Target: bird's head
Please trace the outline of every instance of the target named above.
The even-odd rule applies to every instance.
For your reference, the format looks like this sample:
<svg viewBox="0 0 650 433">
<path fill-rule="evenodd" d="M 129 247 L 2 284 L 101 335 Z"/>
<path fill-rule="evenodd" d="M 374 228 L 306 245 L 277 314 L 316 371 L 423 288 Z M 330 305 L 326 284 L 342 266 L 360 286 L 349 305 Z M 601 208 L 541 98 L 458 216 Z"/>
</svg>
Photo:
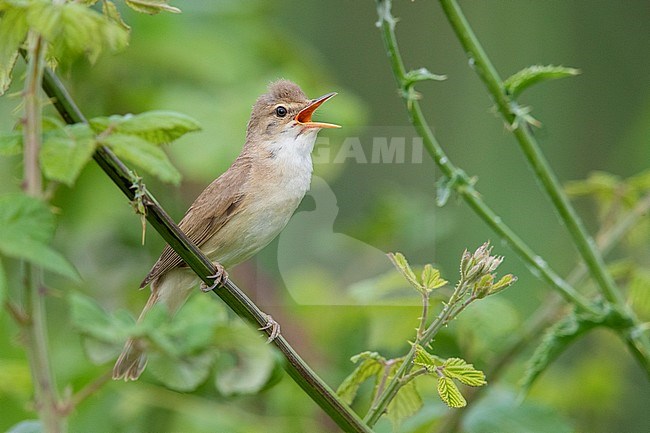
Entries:
<svg viewBox="0 0 650 433">
<path fill-rule="evenodd" d="M 336 95 L 336 93 L 329 93 L 315 99 L 309 99 L 298 85 L 288 80 L 280 80 L 270 84 L 267 92 L 259 97 L 253 107 L 247 131 L 247 141 L 282 141 L 303 136 L 315 138 L 318 131 L 323 128 L 338 128 L 341 126 L 335 124 L 313 121 L 312 116 L 315 110 L 324 102 Z"/>
</svg>

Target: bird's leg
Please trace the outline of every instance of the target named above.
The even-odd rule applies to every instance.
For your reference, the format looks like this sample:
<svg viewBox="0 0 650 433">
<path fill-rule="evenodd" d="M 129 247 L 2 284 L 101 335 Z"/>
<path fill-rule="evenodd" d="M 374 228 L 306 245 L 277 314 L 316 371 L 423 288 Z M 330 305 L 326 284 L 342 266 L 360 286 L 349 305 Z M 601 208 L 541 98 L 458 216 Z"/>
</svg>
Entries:
<svg viewBox="0 0 650 433">
<path fill-rule="evenodd" d="M 210 287 L 206 283 L 202 281 L 200 287 L 201 291 L 206 292 L 212 291 L 220 285 L 225 285 L 228 279 L 228 274 L 224 267 L 218 262 L 213 262 L 216 271 L 214 275 L 209 275 L 208 278 L 213 279 L 213 283 Z"/>
<path fill-rule="evenodd" d="M 264 326 L 257 329 L 263 331 L 269 329 L 271 329 L 269 336 L 266 343 L 269 343 L 276 339 L 280 334 L 280 327 L 279 323 L 274 320 L 270 315 L 266 314 L 267 322 Z"/>
</svg>

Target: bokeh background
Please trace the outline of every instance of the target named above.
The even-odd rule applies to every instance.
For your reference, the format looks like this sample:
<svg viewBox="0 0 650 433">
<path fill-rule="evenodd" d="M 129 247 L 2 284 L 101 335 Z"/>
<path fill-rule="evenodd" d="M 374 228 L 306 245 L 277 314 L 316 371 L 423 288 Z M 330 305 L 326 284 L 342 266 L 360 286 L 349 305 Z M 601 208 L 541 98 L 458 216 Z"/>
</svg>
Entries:
<svg viewBox="0 0 650 433">
<path fill-rule="evenodd" d="M 204 131 L 186 136 L 167 150 L 185 177 L 179 188 L 145 177 L 147 186 L 176 220 L 208 182 L 225 170 L 241 148 L 252 103 L 270 81 L 282 77 L 297 81 L 311 97 L 335 90 L 339 95 L 320 109 L 319 118 L 344 125 L 340 131 L 325 131 L 317 150 L 335 155 L 348 138 L 357 136 L 370 156 L 372 137 L 409 136 L 409 122 L 392 75 L 377 27 L 373 1 L 240 1 L 176 2 L 182 15 L 141 16 L 123 8 L 125 21 L 132 26 L 130 47 L 123 53 L 102 56 L 93 67 L 82 60 L 59 71 L 87 117 L 159 109 L 180 111 L 199 119 Z M 401 251 L 415 264 L 434 263 L 448 280 L 455 281 L 460 254 L 492 238 L 496 253 L 507 256 L 501 270 L 519 275 L 519 283 L 491 303 L 468 310 L 465 317 L 442 334 L 433 349 L 442 356 L 463 356 L 481 369 L 500 344 L 550 293 L 466 206 L 453 196 L 443 208 L 435 206 L 436 167 L 425 154 L 421 163 L 360 163 L 352 158 L 337 162 L 323 158 L 314 169 L 327 193 L 308 197 L 299 208 L 292 234 L 275 241 L 256 258 L 232 271 L 232 278 L 282 324 L 282 332 L 324 379 L 335 388 L 352 369 L 349 357 L 364 350 L 376 350 L 393 357 L 405 352 L 420 310 L 407 302 L 374 302 L 372 279 L 392 269 L 380 252 Z M 503 78 L 530 64 L 554 64 L 580 68 L 582 75 L 533 87 L 520 99 L 544 125 L 535 134 L 562 182 L 583 178 L 596 169 L 627 177 L 646 169 L 650 160 L 650 7 L 646 1 L 463 1 L 464 12 Z M 393 13 L 400 18 L 397 33 L 406 65 L 449 76 L 446 81 L 420 84 L 423 109 L 451 160 L 478 179 L 477 187 L 489 205 L 562 275 L 576 266 L 576 253 L 503 122 L 492 112 L 490 98 L 472 69 L 436 2 L 396 0 Z M 275 371 L 277 383 L 258 395 L 226 396 L 207 385 L 188 395 L 165 389 L 147 372 L 138 383 L 108 383 L 71 416 L 70 432 L 336 431 L 335 427 L 290 379 Z M 94 163 L 89 164 L 73 188 L 59 187 L 53 203 L 60 209 L 57 244 L 78 268 L 85 282 L 80 286 L 52 278 L 55 294 L 82 291 L 111 311 L 124 307 L 136 314 L 147 298 L 137 287 L 164 245 L 152 229 L 141 247 L 140 222 L 125 199 Z M 648 432 L 650 393 L 647 378 L 614 335 L 597 330 L 573 346 L 541 378 L 525 401 L 547 422 L 527 430 L 595 432 Z M 32 415 L 27 404 L 32 392 L 28 367 L 15 325 L 5 313 L 0 316 L 0 431 Z M 70 329 L 69 312 L 61 295 L 50 302 L 51 347 L 59 384 L 78 388 L 112 366 L 91 364 L 84 355 L 80 337 Z M 431 431 L 436 418 L 449 411 L 438 401 L 433 386 L 425 391 L 427 409 L 404 427 L 406 431 Z M 526 356 L 514 363 L 501 383 L 492 384 L 495 400 L 513 401 Z M 21 169 L 19 159 L 1 159 L 1 193 L 18 189 Z M 0 128 L 9 130 L 18 119 L 17 98 L 0 98 Z M 326 295 L 333 287 L 354 289 L 357 299 L 333 306 Z M 576 204 L 592 232 L 598 228 L 593 203 L 583 199 Z M 310 229 L 308 214 L 321 211 L 328 214 Z M 648 248 L 636 258 L 648 266 Z M 525 431 L 511 426 L 496 431 Z M 377 431 L 391 431 L 385 421 Z M 297 263 L 292 257 L 314 258 Z"/>
</svg>

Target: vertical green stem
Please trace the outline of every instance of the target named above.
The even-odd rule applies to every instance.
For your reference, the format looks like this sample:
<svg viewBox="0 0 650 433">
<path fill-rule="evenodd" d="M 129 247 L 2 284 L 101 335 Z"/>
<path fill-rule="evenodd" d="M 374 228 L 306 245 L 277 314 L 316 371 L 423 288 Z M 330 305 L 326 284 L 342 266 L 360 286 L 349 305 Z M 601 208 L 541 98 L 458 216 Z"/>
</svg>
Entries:
<svg viewBox="0 0 650 433">
<path fill-rule="evenodd" d="M 36 408 L 46 433 L 61 433 L 66 430 L 65 421 L 59 412 L 59 398 L 49 358 L 45 298 L 42 281 L 42 271 L 29 264 L 25 264 L 25 304 L 30 320 L 26 323 L 27 349 L 35 390 Z M 24 122 L 24 191 L 33 197 L 42 198 L 42 179 L 39 161 L 42 117 L 39 93 L 42 84 L 44 63 L 44 40 L 37 34 L 31 31 L 28 37 L 29 55 L 24 92 L 25 115 Z"/>
</svg>

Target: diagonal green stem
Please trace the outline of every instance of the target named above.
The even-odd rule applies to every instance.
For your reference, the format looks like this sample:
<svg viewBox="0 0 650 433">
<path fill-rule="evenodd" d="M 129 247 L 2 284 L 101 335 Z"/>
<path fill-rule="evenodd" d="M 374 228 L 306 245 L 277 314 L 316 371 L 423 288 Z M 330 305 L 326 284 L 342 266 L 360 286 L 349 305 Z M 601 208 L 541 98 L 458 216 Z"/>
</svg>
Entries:
<svg viewBox="0 0 650 433">
<path fill-rule="evenodd" d="M 597 314 L 600 310 L 552 270 L 548 264 L 538 255 L 520 238 L 502 220 L 483 200 L 472 184 L 471 179 L 460 169 L 453 164 L 445 153 L 433 134 L 423 115 L 418 100 L 407 99 L 407 108 L 412 123 L 421 137 L 428 152 L 446 177 L 454 180 L 453 186 L 455 190 L 486 224 L 494 230 L 520 257 L 530 268 L 567 300 L 582 310 Z M 382 34 L 394 74 L 405 98 L 409 94 L 405 78 L 406 72 L 399 50 L 394 30 L 395 20 L 391 13 L 391 0 L 377 0 L 377 8 Z"/>
<path fill-rule="evenodd" d="M 647 373 L 650 374 L 650 340 L 646 333 L 638 331 L 639 321 L 627 305 L 623 294 L 617 286 L 607 268 L 604 260 L 593 239 L 589 234 L 577 213 L 569 201 L 552 169 L 543 154 L 529 127 L 523 122 L 518 123 L 523 123 L 512 130 L 524 154 L 567 229 L 577 249 L 604 297 L 623 319 L 631 325 L 621 333 L 631 352 Z M 511 125 L 517 125 L 516 103 L 505 92 L 501 80 L 455 0 L 439 0 L 452 27 L 473 65 L 475 70 L 486 86 L 504 120 Z"/>
<path fill-rule="evenodd" d="M 373 432 L 335 393 L 300 357 L 285 339 L 281 335 L 272 341 L 286 359 L 282 366 L 293 379 L 345 432 L 368 433 Z M 215 273 L 212 263 L 183 233 L 151 194 L 147 191 L 143 201 L 147 209 L 146 218 L 154 228 L 176 252 L 208 286 L 213 284 L 209 276 Z M 268 322 L 268 316 L 259 309 L 232 281 L 228 280 L 225 286 L 219 287 L 213 291 L 219 297 L 238 315 L 257 327 L 264 327 Z M 105 172 L 130 200 L 135 199 L 133 186 L 138 178 L 107 148 L 99 147 L 94 155 L 94 159 Z M 64 120 L 68 123 L 86 122 L 85 118 L 52 70 L 46 69 L 43 84 L 44 91 L 53 99 L 53 104 Z M 271 329 L 265 331 L 270 335 Z"/>
<path fill-rule="evenodd" d="M 523 125 L 513 128 L 513 132 L 523 152 L 548 196 L 557 210 L 559 216 L 569 232 L 579 252 L 599 286 L 606 299 L 621 308 L 624 304 L 624 298 L 608 271 L 601 255 L 562 188 L 560 183 L 542 152 L 530 129 L 522 121 Z M 439 0 L 452 27 L 468 56 L 472 61 L 475 70 L 486 86 L 504 120 L 512 126 L 516 123 L 517 115 L 514 111 L 515 103 L 506 93 L 499 75 L 487 56 L 455 0 Z"/>
</svg>

